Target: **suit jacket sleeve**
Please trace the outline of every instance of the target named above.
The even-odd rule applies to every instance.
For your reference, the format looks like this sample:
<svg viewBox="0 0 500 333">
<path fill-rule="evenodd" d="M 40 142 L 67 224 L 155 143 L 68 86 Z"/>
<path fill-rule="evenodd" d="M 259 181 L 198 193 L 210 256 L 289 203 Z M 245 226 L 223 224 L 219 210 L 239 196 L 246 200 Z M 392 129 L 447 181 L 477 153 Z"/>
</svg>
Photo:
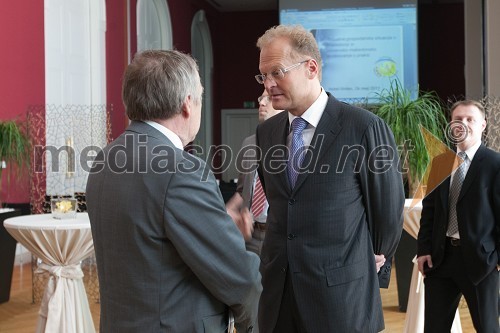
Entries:
<svg viewBox="0 0 500 333">
<path fill-rule="evenodd" d="M 242 197 L 244 201 L 244 205 L 249 208 L 250 208 L 252 194 L 254 174 L 257 167 L 257 147 L 255 141 L 256 141 L 255 134 L 244 139 L 240 150 L 237 155 L 236 166 L 239 173 L 238 176 L 238 180 L 236 190 Z"/>
<path fill-rule="evenodd" d="M 404 192 L 401 173 L 399 171 L 399 157 L 392 133 L 383 120 L 377 118 L 368 128 L 364 138 L 366 149 L 366 162 L 362 169 L 361 176 L 362 187 L 369 227 L 375 254 L 384 254 L 386 262 L 379 272 L 379 281 L 380 287 L 387 288 L 389 284 L 392 258 L 397 248 L 401 235 L 403 223 Z"/>
<path fill-rule="evenodd" d="M 425 196 L 422 203 L 423 206 L 421 215 L 419 232 L 417 239 L 417 256 L 431 255 L 432 249 L 432 234 L 434 226 L 435 206 L 436 201 L 435 196 L 439 194 L 439 188 L 438 182 L 440 171 L 439 172 L 440 167 L 439 156 L 432 161 L 431 170 L 429 178 L 428 191 Z M 441 186 L 449 186 L 449 182 L 446 182 L 446 185 Z"/>
<path fill-rule="evenodd" d="M 493 196 L 494 211 L 496 227 L 497 235 L 497 242 L 496 246 L 498 257 L 497 265 L 500 265 L 500 170 L 499 170 L 495 178 L 494 183 L 494 198 Z"/>
<path fill-rule="evenodd" d="M 256 326 L 257 307 L 261 289 L 258 256 L 245 250 L 244 240 L 231 218 L 227 215 L 222 197 L 218 188 L 213 174 L 209 172 L 207 181 L 203 181 L 203 167 L 191 168 L 188 172 L 176 172 L 171 178 L 165 198 L 164 224 L 167 235 L 171 240 L 183 261 L 187 264 L 198 278 L 213 295 L 222 302 L 228 305 L 234 314 L 236 326 L 239 332 L 247 332 L 250 326 Z"/>
</svg>

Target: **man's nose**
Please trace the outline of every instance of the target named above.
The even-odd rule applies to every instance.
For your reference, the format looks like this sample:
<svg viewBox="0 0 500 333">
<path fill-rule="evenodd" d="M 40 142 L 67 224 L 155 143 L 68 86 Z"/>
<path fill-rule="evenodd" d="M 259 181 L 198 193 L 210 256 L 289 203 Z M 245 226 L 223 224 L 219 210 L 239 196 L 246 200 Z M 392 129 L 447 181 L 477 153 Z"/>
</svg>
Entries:
<svg viewBox="0 0 500 333">
<path fill-rule="evenodd" d="M 264 82 L 265 89 L 269 91 L 269 89 L 276 86 L 277 85 L 276 81 L 271 77 L 273 76 L 266 76 L 266 78 Z"/>
</svg>

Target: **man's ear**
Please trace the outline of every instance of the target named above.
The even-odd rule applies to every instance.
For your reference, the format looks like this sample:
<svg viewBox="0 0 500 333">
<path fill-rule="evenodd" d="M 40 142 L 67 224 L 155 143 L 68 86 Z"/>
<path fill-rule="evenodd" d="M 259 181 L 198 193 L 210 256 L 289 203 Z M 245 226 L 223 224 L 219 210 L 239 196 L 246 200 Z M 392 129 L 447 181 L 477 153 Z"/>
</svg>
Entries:
<svg viewBox="0 0 500 333">
<path fill-rule="evenodd" d="M 181 110 L 181 111 L 183 118 L 189 118 L 191 114 L 192 99 L 191 95 L 187 95 L 182 105 Z"/>
<path fill-rule="evenodd" d="M 484 131 L 486 129 L 487 123 L 485 119 L 483 119 L 482 122 L 482 131 Z"/>
<path fill-rule="evenodd" d="M 306 65 L 307 67 L 309 77 L 311 78 L 318 74 L 318 64 L 316 60 L 314 59 L 310 59 L 307 63 Z"/>
</svg>

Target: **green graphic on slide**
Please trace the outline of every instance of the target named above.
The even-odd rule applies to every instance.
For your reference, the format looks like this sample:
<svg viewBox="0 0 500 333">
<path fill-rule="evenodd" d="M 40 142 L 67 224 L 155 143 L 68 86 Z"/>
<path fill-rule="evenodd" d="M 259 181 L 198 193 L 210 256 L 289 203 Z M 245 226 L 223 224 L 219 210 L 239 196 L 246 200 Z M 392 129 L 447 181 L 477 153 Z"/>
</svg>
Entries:
<svg viewBox="0 0 500 333">
<path fill-rule="evenodd" d="M 397 74 L 397 67 L 395 61 L 390 58 L 381 58 L 375 63 L 375 67 L 374 70 L 377 76 L 384 77 L 391 77 Z"/>
</svg>

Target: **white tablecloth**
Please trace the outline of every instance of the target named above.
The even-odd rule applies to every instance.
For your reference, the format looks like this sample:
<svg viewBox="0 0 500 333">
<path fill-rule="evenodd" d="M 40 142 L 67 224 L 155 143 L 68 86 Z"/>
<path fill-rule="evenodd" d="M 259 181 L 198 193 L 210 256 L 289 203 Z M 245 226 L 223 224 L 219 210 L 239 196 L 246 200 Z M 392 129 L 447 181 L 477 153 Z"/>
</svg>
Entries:
<svg viewBox="0 0 500 333">
<path fill-rule="evenodd" d="M 424 333 L 424 318 L 425 296 L 423 278 L 422 274 L 418 270 L 416 256 L 413 261 L 414 263 L 411 282 L 410 286 L 408 302 L 403 333 Z M 422 205 L 421 201 L 410 199 L 406 199 L 404 210 L 404 222 L 403 229 L 416 239 L 418 235 Z M 462 333 L 461 323 L 458 310 L 457 310 L 451 331 L 451 333 Z"/>
<path fill-rule="evenodd" d="M 59 220 L 52 218 L 52 214 L 45 214 L 21 216 L 4 220 L 4 226 L 11 235 L 34 255 L 41 259 L 43 263 L 39 265 L 39 269 L 49 271 L 50 277 L 43 298 L 39 314 L 36 332 L 59 333 L 95 333 L 95 330 L 82 278 L 83 274 L 80 265 L 81 261 L 93 253 L 93 244 L 89 219 L 87 213 L 78 213 L 76 219 L 65 219 Z"/>
</svg>

